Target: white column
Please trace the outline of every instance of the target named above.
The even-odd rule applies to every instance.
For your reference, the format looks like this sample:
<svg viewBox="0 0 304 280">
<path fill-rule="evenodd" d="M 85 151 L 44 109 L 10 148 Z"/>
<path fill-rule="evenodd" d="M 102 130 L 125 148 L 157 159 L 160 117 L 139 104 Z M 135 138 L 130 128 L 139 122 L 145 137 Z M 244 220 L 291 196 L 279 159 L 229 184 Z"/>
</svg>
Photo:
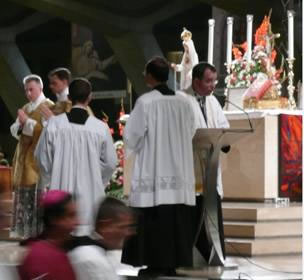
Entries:
<svg viewBox="0 0 304 280">
<path fill-rule="evenodd" d="M 232 60 L 232 44 L 233 26 L 233 18 L 231 17 L 227 17 L 227 44 L 226 61 L 228 67 L 231 64 Z"/>
<path fill-rule="evenodd" d="M 209 19 L 208 22 L 209 26 L 209 30 L 208 45 L 208 63 L 213 65 L 213 58 L 214 40 L 214 32 L 215 20 L 213 19 Z"/>
<path fill-rule="evenodd" d="M 287 10 L 288 24 L 288 58 L 290 59 L 294 59 L 294 12 L 290 10 L 288 12 Z"/>
<path fill-rule="evenodd" d="M 247 15 L 247 46 L 247 57 L 246 57 L 248 62 L 251 61 L 252 51 L 252 29 L 253 19 L 253 15 Z"/>
</svg>

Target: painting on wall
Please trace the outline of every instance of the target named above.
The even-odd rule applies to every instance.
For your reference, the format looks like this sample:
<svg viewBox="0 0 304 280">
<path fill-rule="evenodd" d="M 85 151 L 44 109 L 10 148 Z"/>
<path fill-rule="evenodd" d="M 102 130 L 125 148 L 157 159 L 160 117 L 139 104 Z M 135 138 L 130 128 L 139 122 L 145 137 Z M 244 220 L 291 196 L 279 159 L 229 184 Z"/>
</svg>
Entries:
<svg viewBox="0 0 304 280">
<path fill-rule="evenodd" d="M 88 28 L 73 23 L 72 28 L 72 71 L 73 77 L 86 77 L 92 84 L 94 96 L 93 97 L 97 99 L 110 98 L 120 98 L 125 96 L 126 92 L 126 77 L 112 50 L 106 41 L 103 35 L 97 32 L 94 32 Z"/>
<path fill-rule="evenodd" d="M 293 115 L 281 114 L 279 120 L 280 124 L 279 145 L 279 197 L 288 197 L 292 201 L 301 201 L 302 199 L 302 140 L 302 116 L 298 115 Z"/>
<path fill-rule="evenodd" d="M 100 119 L 106 120 L 109 126 L 112 130 L 114 139 L 119 138 L 120 137 L 119 132 L 118 121 L 122 107 L 124 97 L 126 96 L 126 92 L 127 78 L 112 50 L 102 34 L 93 31 L 88 28 L 76 24 L 72 24 L 72 51 L 71 68 L 73 77 L 83 77 L 88 79 L 92 83 L 93 99 L 89 105 L 93 111 L 95 116 Z"/>
</svg>

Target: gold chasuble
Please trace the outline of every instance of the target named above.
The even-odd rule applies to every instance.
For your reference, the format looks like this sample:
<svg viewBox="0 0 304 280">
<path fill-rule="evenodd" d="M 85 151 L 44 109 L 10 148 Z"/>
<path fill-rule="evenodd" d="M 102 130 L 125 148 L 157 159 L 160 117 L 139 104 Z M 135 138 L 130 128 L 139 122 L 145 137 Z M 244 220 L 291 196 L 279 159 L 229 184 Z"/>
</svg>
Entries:
<svg viewBox="0 0 304 280">
<path fill-rule="evenodd" d="M 72 102 L 69 100 L 65 100 L 67 101 L 57 101 L 53 107 L 51 109 L 54 114 L 54 115 L 58 115 L 62 113 L 70 112 L 72 107 Z M 87 110 L 89 114 L 90 115 L 94 116 L 94 114 L 90 107 L 88 106 L 87 105 Z"/>
<path fill-rule="evenodd" d="M 38 142 L 41 132 L 43 128 L 42 123 L 42 119 L 40 111 L 42 104 L 46 105 L 47 107 L 51 108 L 55 104 L 50 100 L 47 99 L 39 105 L 36 109 L 31 112 L 29 110 L 30 103 L 28 103 L 22 108 L 28 116 L 30 118 L 38 122 L 37 123 L 34 128 L 33 135 L 32 137 L 25 135 L 21 133 L 14 157 L 13 162 L 13 187 L 15 188 L 20 186 L 25 187 L 33 187 L 38 181 L 39 174 L 38 173 L 38 168 L 36 162 L 34 158 L 34 151 Z"/>
<path fill-rule="evenodd" d="M 54 115 L 58 115 L 62 113 L 69 112 L 70 112 L 71 108 L 72 108 L 72 104 L 71 101 L 67 100 L 68 101 L 57 101 L 55 104 L 51 109 L 54 114 Z"/>
</svg>

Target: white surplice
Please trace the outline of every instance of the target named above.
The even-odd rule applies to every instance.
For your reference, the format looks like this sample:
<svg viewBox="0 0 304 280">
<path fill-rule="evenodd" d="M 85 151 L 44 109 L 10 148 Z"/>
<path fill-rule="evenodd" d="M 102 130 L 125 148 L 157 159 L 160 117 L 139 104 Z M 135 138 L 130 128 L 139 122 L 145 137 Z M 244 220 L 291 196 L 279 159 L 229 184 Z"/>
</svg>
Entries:
<svg viewBox="0 0 304 280">
<path fill-rule="evenodd" d="M 176 95 L 163 95 L 156 89 L 144 94 L 138 99 L 134 108 L 126 124 L 124 131 L 124 141 L 127 149 L 135 153 L 135 160 L 131 183 L 131 189 L 129 197 L 130 205 L 134 207 L 151 207 L 161 205 L 180 204 L 191 205 L 195 205 L 194 176 L 193 165 L 192 138 L 195 132 L 194 123 L 194 115 L 191 106 L 182 96 Z"/>
<path fill-rule="evenodd" d="M 39 166 L 42 178 L 42 184 L 51 189 L 61 189 L 69 192 L 76 196 L 78 207 L 78 213 L 81 225 L 76 233 L 77 235 L 86 234 L 91 231 L 94 217 L 94 207 L 105 194 L 104 189 L 116 167 L 117 158 L 111 134 L 107 125 L 93 116 L 89 116 L 84 125 L 77 124 L 69 122 L 67 115 L 64 113 L 60 115 L 52 117 L 43 131 L 35 152 L 35 156 Z"/>
<path fill-rule="evenodd" d="M 194 95 L 192 88 L 187 90 L 187 93 L 181 92 L 177 92 L 188 99 L 191 105 L 195 116 L 195 129 L 202 128 L 229 128 L 230 126 L 228 121 L 217 99 L 212 95 L 206 97 L 206 107 L 207 121 L 207 125 L 199 104 L 197 100 Z M 218 172 L 217 185 L 217 190 L 219 195 L 223 198 L 223 190 L 222 181 L 221 168 L 219 164 Z M 196 161 L 199 162 L 198 158 Z M 196 157 L 196 155 L 193 156 Z"/>
<path fill-rule="evenodd" d="M 100 246 L 92 245 L 85 246 L 80 246 L 72 250 L 68 255 L 71 263 L 75 272 L 77 280 L 123 280 L 124 278 L 117 275 L 115 268 L 111 262 L 108 256 L 108 252 Z"/>
</svg>

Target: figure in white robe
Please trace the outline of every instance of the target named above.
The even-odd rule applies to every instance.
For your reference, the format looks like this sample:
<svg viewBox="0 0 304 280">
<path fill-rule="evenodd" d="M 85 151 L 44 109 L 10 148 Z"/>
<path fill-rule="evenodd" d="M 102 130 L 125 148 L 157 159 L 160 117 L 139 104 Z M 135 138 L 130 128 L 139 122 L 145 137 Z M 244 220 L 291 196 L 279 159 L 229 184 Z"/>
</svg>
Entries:
<svg viewBox="0 0 304 280">
<path fill-rule="evenodd" d="M 120 261 L 120 251 L 126 239 L 135 234 L 136 230 L 134 226 L 136 222 L 133 211 L 121 201 L 111 197 L 107 197 L 102 201 L 97 210 L 95 226 L 95 231 L 90 234 L 90 236 L 73 237 L 67 246 L 69 258 L 75 272 L 77 280 L 121 280 L 125 278 L 117 275 L 118 272 L 121 268 L 128 269 L 132 268 L 121 264 Z"/>
<path fill-rule="evenodd" d="M 80 223 L 75 233 L 76 235 L 89 234 L 92 229 L 94 214 L 94 206 L 105 194 L 104 190 L 116 167 L 117 157 L 109 127 L 101 121 L 88 113 L 87 108 L 87 104 L 78 105 L 73 106 L 70 113 L 64 113 L 50 118 L 46 126 L 43 131 L 36 149 L 35 154 L 36 159 L 40 168 L 42 185 L 51 189 L 60 189 L 72 193 L 77 200 Z M 70 96 L 73 103 L 73 94 L 70 89 Z"/>
<path fill-rule="evenodd" d="M 133 111 L 132 112 L 125 128 L 124 139 L 127 149 L 136 153 L 135 163 L 131 183 L 131 191 L 129 196 L 130 206 L 139 207 L 151 207 L 166 204 L 177 204 L 194 205 L 194 191 L 192 187 L 194 183 L 193 172 L 193 162 L 192 153 L 188 154 L 189 149 L 192 150 L 191 141 L 195 131 L 193 125 L 194 117 L 192 113 L 191 108 L 180 96 L 170 96 L 162 95 L 157 89 L 150 92 L 146 93 L 139 98 Z M 155 119 L 157 115 L 157 122 Z"/>
<path fill-rule="evenodd" d="M 176 65 L 172 63 L 172 66 L 175 70 L 176 71 L 181 73 L 180 80 L 180 90 L 184 90 L 188 89 L 191 85 L 192 81 L 192 70 L 194 66 L 198 63 L 198 56 L 192 39 L 192 33 L 186 29 L 184 27 L 184 29 L 181 35 L 183 42 L 184 51 L 181 63 Z"/>
<path fill-rule="evenodd" d="M 192 220 L 195 198 L 192 143 L 192 138 L 195 132 L 194 125 L 194 116 L 191 106 L 186 99 L 170 90 L 166 84 L 168 78 L 169 66 L 160 58 L 155 58 L 146 65 L 145 74 L 145 81 L 153 90 L 144 94 L 137 100 L 136 104 L 127 121 L 124 133 L 124 140 L 127 149 L 135 153 L 135 159 L 131 182 L 131 188 L 129 196 L 129 203 L 138 213 L 138 234 L 128 240 L 123 251 L 122 261 L 135 266 L 147 265 L 148 269 L 140 273 L 149 273 L 153 275 L 174 275 L 176 266 L 192 266 L 193 227 Z"/>
<path fill-rule="evenodd" d="M 229 124 L 218 101 L 212 94 L 214 92 L 217 81 L 217 74 L 214 66 L 205 62 L 200 62 L 193 68 L 192 77 L 192 85 L 184 95 L 192 106 L 195 117 L 195 125 L 196 129 L 201 128 L 229 128 Z M 196 150 L 194 146 L 194 164 L 196 184 L 196 198 L 197 224 L 199 224 L 201 216 L 205 215 L 204 200 L 204 185 L 203 178 L 207 177 L 205 175 L 209 150 Z M 212 263 L 213 255 L 213 248 L 208 239 L 207 231 L 213 230 L 206 228 L 204 222 L 200 229 L 197 227 L 197 237 L 195 245 L 205 259 L 207 263 Z M 220 240 L 224 258 L 225 258 L 224 237 L 222 216 L 221 199 L 223 197 L 223 193 L 221 173 L 220 163 L 219 162 L 217 182 L 217 218 L 218 223 L 217 228 Z M 222 148 L 222 151 L 229 152 L 230 146 Z"/>
<path fill-rule="evenodd" d="M 195 94 L 191 87 L 185 92 L 187 93 L 181 92 L 177 92 L 187 98 L 192 106 L 194 112 L 195 118 L 195 129 L 204 128 L 229 128 L 230 126 L 228 121 L 217 99 L 212 95 L 206 97 L 206 101 L 207 125 L 200 106 L 198 101 L 195 96 Z M 203 179 L 202 173 L 205 168 L 201 168 L 199 158 L 197 153 L 194 153 L 194 162 L 196 185 L 196 189 L 201 188 L 200 184 L 202 184 L 202 177 Z M 217 190 L 220 197 L 223 197 L 223 191 L 221 170 L 221 166 L 219 165 L 218 169 Z"/>
</svg>

